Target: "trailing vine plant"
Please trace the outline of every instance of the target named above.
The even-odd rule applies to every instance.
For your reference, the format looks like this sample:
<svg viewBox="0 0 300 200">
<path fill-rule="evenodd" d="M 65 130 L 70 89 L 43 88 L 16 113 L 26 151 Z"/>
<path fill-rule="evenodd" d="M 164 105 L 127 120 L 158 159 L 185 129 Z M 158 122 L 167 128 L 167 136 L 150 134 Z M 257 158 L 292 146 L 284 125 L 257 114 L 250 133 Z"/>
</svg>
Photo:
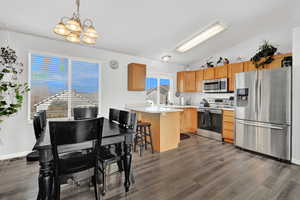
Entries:
<svg viewBox="0 0 300 200">
<path fill-rule="evenodd" d="M 1 118 L 5 116 L 10 116 L 18 112 L 19 109 L 22 105 L 24 98 L 25 93 L 29 91 L 28 83 L 20 83 L 19 77 L 23 70 L 23 63 L 19 62 L 15 51 L 8 47 L 1 47 L 0 54 L 0 122 L 2 121 Z"/>
<path fill-rule="evenodd" d="M 267 41 L 263 41 L 265 42 L 260 46 L 259 47 L 258 51 L 251 59 L 252 63 L 255 64 L 256 68 L 264 67 L 265 65 L 270 64 L 274 60 L 273 56 L 274 56 L 277 50 L 277 48 L 272 45 Z"/>
</svg>

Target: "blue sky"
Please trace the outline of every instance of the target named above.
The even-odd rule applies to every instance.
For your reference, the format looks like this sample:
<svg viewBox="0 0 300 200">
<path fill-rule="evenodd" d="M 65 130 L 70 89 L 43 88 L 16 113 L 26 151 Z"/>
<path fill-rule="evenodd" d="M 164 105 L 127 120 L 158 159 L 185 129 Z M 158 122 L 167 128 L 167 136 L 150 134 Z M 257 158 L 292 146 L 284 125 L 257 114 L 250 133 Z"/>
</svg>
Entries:
<svg viewBox="0 0 300 200">
<path fill-rule="evenodd" d="M 68 59 L 64 58 L 52 57 L 32 54 L 31 65 L 31 86 L 47 86 L 50 93 L 57 93 L 68 89 Z M 99 69 L 98 64 L 79 61 L 72 61 L 72 88 L 78 92 L 98 92 L 99 73 Z"/>
</svg>

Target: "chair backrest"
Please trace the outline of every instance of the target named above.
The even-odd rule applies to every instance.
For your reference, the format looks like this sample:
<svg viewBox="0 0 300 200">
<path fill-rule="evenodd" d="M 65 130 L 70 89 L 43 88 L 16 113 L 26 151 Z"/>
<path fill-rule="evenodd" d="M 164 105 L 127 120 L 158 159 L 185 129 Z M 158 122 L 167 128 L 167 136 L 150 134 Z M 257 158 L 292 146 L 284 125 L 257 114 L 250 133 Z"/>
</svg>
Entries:
<svg viewBox="0 0 300 200">
<path fill-rule="evenodd" d="M 120 110 L 111 108 L 109 110 L 109 121 L 119 122 L 119 114 Z"/>
<path fill-rule="evenodd" d="M 104 118 L 95 118 L 95 119 L 67 121 L 50 121 L 49 124 L 50 135 L 51 143 L 54 148 L 57 148 L 57 146 L 76 144 L 97 140 L 98 143 L 101 143 Z"/>
<path fill-rule="evenodd" d="M 47 125 L 47 121 L 46 110 L 42 110 L 38 112 L 38 114 L 40 118 L 40 122 L 42 131 L 44 131 L 45 130 Z"/>
<path fill-rule="evenodd" d="M 73 108 L 74 118 L 76 120 L 90 119 L 97 118 L 98 112 L 98 107 L 94 106 L 92 107 L 77 107 Z"/>
<path fill-rule="evenodd" d="M 136 113 L 131 112 L 127 111 L 120 110 L 119 113 L 119 126 L 126 128 L 134 129 L 135 131 L 137 124 Z"/>
<path fill-rule="evenodd" d="M 36 140 L 39 138 L 42 132 L 42 127 L 41 123 L 40 116 L 36 113 L 33 118 L 33 124 L 34 132 Z"/>
</svg>

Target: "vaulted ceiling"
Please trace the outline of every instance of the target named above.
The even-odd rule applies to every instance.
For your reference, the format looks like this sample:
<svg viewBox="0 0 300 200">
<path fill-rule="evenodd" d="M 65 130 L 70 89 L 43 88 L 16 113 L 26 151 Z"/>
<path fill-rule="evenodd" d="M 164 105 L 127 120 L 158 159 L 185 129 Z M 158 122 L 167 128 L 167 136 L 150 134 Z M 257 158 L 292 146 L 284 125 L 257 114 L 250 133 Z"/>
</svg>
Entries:
<svg viewBox="0 0 300 200">
<path fill-rule="evenodd" d="M 172 62 L 186 64 L 193 63 L 223 49 L 229 48 L 243 41 L 269 30 L 277 31 L 275 29 L 290 28 L 298 24 L 296 11 L 292 14 L 294 0 L 290 1 L 284 0 L 222 0 L 211 0 L 207 1 L 201 0 L 127 0 L 81 0 L 81 14 L 82 18 L 90 18 L 95 22 L 95 26 L 101 37 L 98 40 L 96 46 L 99 48 L 111 50 L 158 60 L 162 56 L 167 54 L 172 55 Z M 60 38 L 52 32 L 53 26 L 59 21 L 62 16 L 71 16 L 75 6 L 75 0 L 22 0 L 2 0 L 0 8 L 0 26 L 13 30 L 53 38 Z M 190 51 L 186 53 L 176 53 L 175 48 L 181 41 L 185 40 L 198 31 L 215 20 L 219 20 L 229 25 L 229 29 L 221 34 L 211 39 Z"/>
</svg>

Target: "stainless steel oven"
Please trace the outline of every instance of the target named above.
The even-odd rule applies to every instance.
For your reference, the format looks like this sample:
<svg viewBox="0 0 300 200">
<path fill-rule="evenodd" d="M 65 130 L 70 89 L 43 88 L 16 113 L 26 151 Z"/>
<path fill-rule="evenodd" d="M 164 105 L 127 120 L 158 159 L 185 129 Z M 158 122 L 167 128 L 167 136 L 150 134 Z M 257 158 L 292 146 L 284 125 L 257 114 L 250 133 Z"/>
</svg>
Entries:
<svg viewBox="0 0 300 200">
<path fill-rule="evenodd" d="M 222 110 L 220 109 L 214 109 L 200 108 L 202 109 L 198 109 L 198 129 L 203 129 L 208 130 L 221 134 L 222 132 L 222 125 L 223 121 Z"/>
<path fill-rule="evenodd" d="M 227 78 L 221 78 L 223 79 L 206 80 L 203 81 L 203 92 L 206 93 L 217 93 L 228 92 L 228 82 Z"/>
</svg>

